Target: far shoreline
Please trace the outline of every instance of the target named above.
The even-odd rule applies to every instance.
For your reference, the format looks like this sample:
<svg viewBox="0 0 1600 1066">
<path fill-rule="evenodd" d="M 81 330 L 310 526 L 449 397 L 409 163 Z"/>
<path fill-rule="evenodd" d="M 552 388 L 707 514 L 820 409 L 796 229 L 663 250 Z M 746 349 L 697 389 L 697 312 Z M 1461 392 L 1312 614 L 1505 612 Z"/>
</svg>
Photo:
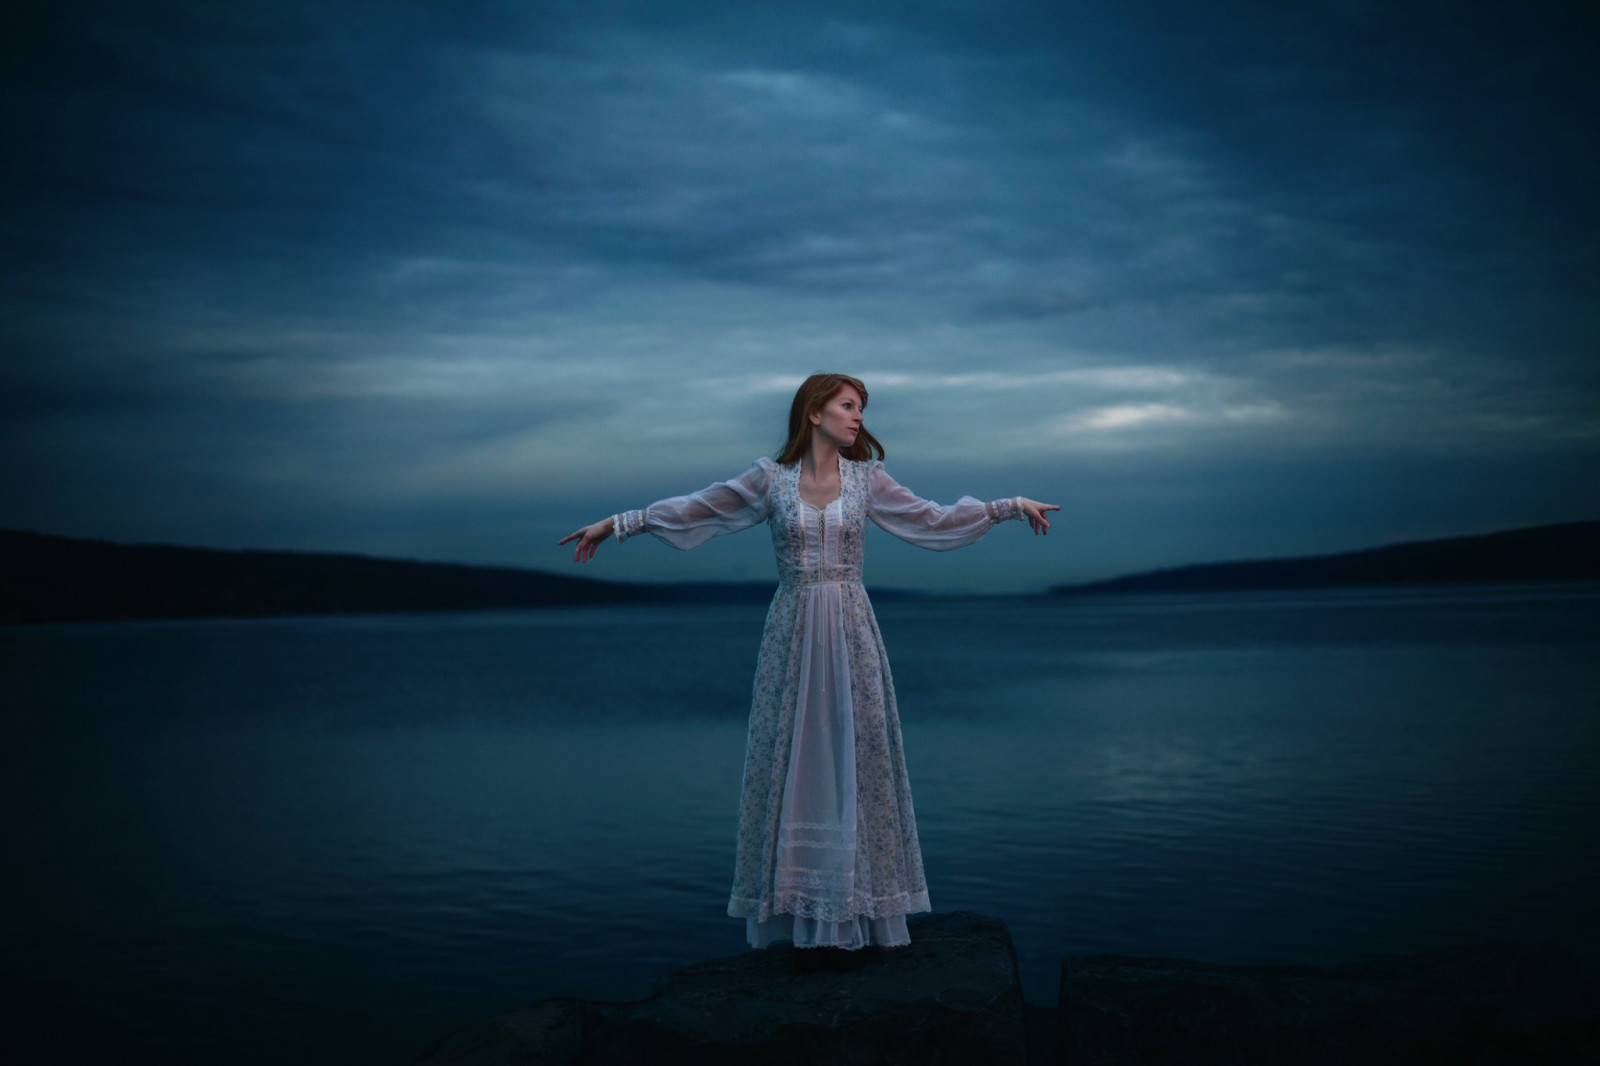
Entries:
<svg viewBox="0 0 1600 1066">
<path fill-rule="evenodd" d="M 132 545 L 0 529 L 0 626 L 54 623 L 380 615 L 598 606 L 666 606 L 758 604 L 769 602 L 777 581 L 626 583 L 512 567 L 492 567 L 327 553 L 213 549 L 162 545 Z M 1322 556 L 1197 564 L 1024 593 L 998 594 L 872 587 L 872 596 L 883 601 L 1019 601 L 1056 602 L 1149 595 L 1463 587 L 1525 583 L 1564 584 L 1600 579 L 1600 520 L 1394 545 Z"/>
</svg>

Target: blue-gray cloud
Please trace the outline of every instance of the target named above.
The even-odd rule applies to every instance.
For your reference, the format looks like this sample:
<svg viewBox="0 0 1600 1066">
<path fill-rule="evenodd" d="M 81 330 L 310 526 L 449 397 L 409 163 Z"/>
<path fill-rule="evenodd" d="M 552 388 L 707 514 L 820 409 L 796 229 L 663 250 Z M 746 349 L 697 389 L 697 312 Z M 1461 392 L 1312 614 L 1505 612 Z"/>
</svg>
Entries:
<svg viewBox="0 0 1600 1066">
<path fill-rule="evenodd" d="M 0 379 L 6 523 L 71 533 L 555 564 L 535 547 L 598 513 L 697 486 L 776 446 L 788 393 L 804 373 L 827 366 L 869 375 L 872 423 L 908 482 L 932 495 L 1026 493 L 1082 500 L 1083 554 L 1044 573 L 1010 548 L 983 549 L 954 582 L 1021 586 L 1156 561 L 1337 546 L 1415 533 L 1593 515 L 1599 451 L 1594 184 L 1600 173 L 1593 25 L 1563 6 L 1263 5 L 811 4 L 169 4 L 44 7 L 22 21 L 0 109 L 8 144 Z M 674 575 L 760 571 L 759 544 L 671 559 Z M 668 563 L 633 548 L 609 555 L 609 572 L 639 577 Z M 1280 508 L 1232 509 L 1241 485 L 1279 498 Z M 913 562 L 888 550 L 888 578 L 925 584 Z M 1466 487 L 1469 470 L 1493 471 L 1494 507 Z M 1332 496 L 1325 505 L 1295 489 L 1314 473 Z"/>
</svg>

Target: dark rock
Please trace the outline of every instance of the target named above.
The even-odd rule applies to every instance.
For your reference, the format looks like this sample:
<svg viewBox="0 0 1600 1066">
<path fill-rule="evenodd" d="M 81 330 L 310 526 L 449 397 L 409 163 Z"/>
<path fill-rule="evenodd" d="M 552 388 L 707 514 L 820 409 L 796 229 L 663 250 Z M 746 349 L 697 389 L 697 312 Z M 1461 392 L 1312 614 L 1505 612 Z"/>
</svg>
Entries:
<svg viewBox="0 0 1600 1066">
<path fill-rule="evenodd" d="M 794 973 L 792 948 L 784 946 L 701 963 L 665 976 L 646 1000 L 629 1003 L 598 1003 L 569 999 L 545 1000 L 446 1037 L 417 1061 L 428 1066 L 664 1064 L 772 1064 L 957 1064 L 1017 1066 L 1027 1061 L 1024 1005 L 1012 943 L 1003 923 L 977 914 L 957 912 L 913 918 L 911 946 L 878 955 L 855 972 Z"/>
<path fill-rule="evenodd" d="M 1210 965 L 1186 960 L 1105 956 L 1065 958 L 1058 1013 L 1058 1062 L 1065 1066 L 1121 1066 L 1174 1063 L 1208 1066 L 1293 1063 L 1302 1066 L 1360 1063 L 1382 1066 L 1600 1063 L 1600 1017 L 1594 985 L 1584 979 L 1577 961 L 1552 945 L 1492 944 L 1398 956 L 1367 957 L 1328 967 Z"/>
<path fill-rule="evenodd" d="M 1045 1006 L 1025 1002 L 1023 1007 L 1027 1049 L 1027 1066 L 1057 1066 L 1057 1007 Z"/>
</svg>

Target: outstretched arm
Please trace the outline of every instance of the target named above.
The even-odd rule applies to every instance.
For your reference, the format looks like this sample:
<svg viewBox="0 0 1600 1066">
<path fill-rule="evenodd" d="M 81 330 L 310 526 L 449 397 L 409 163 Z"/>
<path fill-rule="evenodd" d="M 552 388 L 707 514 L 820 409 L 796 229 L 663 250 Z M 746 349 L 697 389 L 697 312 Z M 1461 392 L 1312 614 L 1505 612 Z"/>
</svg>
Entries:
<svg viewBox="0 0 1600 1066">
<path fill-rule="evenodd" d="M 592 559 L 598 547 L 599 543 L 611 537 L 614 531 L 614 515 L 579 529 L 561 540 L 557 546 L 563 546 L 575 539 L 579 541 L 573 558 L 576 563 L 584 563 Z"/>
<path fill-rule="evenodd" d="M 613 535 L 620 542 L 639 533 L 648 533 L 672 547 L 688 550 L 716 536 L 741 531 L 766 520 L 768 511 L 767 492 L 777 466 L 769 458 L 761 458 L 744 474 L 728 481 L 715 483 L 697 493 L 659 501 L 642 510 L 626 511 L 581 528 L 561 540 L 559 546 L 577 540 L 574 562 L 584 563 L 592 559 L 600 543 Z"/>
<path fill-rule="evenodd" d="M 1000 522 L 1026 517 L 1035 534 L 1047 533 L 1050 523 L 1046 512 L 1061 508 L 1022 497 L 996 500 L 986 503 L 969 496 L 963 497 L 951 505 L 942 505 L 919 497 L 890 477 L 881 465 L 875 464 L 871 474 L 868 515 L 875 524 L 898 538 L 927 549 L 940 551 L 953 549 L 974 543 Z"/>
</svg>

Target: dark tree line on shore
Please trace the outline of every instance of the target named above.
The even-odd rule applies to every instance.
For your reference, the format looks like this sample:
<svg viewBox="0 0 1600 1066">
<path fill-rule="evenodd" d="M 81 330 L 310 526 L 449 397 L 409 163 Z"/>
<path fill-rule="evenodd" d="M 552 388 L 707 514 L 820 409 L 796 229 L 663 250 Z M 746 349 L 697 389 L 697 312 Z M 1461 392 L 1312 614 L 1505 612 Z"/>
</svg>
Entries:
<svg viewBox="0 0 1600 1066">
<path fill-rule="evenodd" d="M 78 540 L 17 531 L 0 531 L 0 622 L 11 623 L 131 619 L 208 618 L 377 613 L 618 604 L 739 601 L 771 596 L 770 585 L 654 585 L 615 583 L 529 570 L 374 558 L 360 555 L 265 551 L 233 551 Z"/>
<path fill-rule="evenodd" d="M 618 604 L 758 603 L 771 597 L 771 582 L 652 584 L 610 582 L 519 568 L 473 566 L 326 553 L 220 550 L 75 539 L 0 529 L 0 624 L 137 619 L 242 617 L 377 613 Z M 1195 565 L 1052 589 L 1056 595 L 1236 590 L 1497 581 L 1526 581 L 1600 578 L 1600 522 L 1577 522 L 1475 536 L 1419 542 L 1325 556 Z M 876 598 L 904 595 L 890 590 L 873 590 Z"/>
<path fill-rule="evenodd" d="M 1487 582 L 1600 579 L 1600 520 L 1549 525 L 1487 534 L 1414 542 L 1343 553 L 1304 557 L 1201 564 L 1135 574 L 1109 580 L 1052 589 L 1055 594 L 1210 591 L 1293 588 L 1313 588 Z"/>
</svg>

